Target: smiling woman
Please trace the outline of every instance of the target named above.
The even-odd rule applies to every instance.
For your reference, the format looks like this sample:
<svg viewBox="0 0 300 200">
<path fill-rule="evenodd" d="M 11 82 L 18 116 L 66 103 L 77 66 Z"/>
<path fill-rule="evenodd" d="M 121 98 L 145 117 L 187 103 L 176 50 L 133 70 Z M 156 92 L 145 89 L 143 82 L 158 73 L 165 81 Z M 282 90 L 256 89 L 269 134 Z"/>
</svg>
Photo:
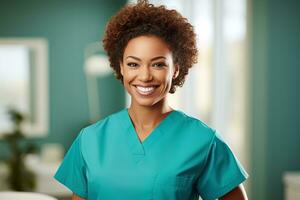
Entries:
<svg viewBox="0 0 300 200">
<path fill-rule="evenodd" d="M 120 64 L 121 68 L 121 73 L 123 77 L 123 82 L 124 86 L 132 98 L 132 104 L 143 106 L 153 106 L 157 104 L 165 104 L 166 96 L 170 91 L 173 79 L 177 78 L 179 70 L 173 63 L 172 53 L 167 44 L 163 40 L 158 37 L 150 36 L 140 36 L 129 41 L 124 52 L 123 60 Z"/>
<path fill-rule="evenodd" d="M 73 200 L 90 199 L 112 200 L 117 199 L 194 200 L 201 198 L 205 200 L 221 199 L 242 200 L 247 198 L 242 183 L 248 176 L 218 132 L 198 119 L 193 118 L 178 110 L 174 110 L 168 103 L 168 94 L 176 92 L 176 87 L 182 86 L 190 69 L 197 59 L 197 51 L 193 26 L 175 10 L 168 10 L 164 6 L 156 7 L 146 1 L 139 1 L 136 5 L 127 5 L 109 21 L 103 43 L 109 57 L 111 66 L 131 97 L 130 107 L 109 116 L 82 130 L 70 148 L 56 174 L 55 178 L 74 192 Z"/>
</svg>

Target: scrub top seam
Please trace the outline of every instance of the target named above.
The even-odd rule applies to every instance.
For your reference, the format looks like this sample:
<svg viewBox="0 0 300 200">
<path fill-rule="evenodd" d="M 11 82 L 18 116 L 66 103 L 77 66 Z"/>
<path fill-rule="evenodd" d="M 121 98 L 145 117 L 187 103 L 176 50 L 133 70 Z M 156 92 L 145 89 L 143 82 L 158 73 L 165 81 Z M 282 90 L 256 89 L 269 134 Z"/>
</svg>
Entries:
<svg viewBox="0 0 300 200">
<path fill-rule="evenodd" d="M 212 144 L 213 144 L 215 140 L 216 134 L 214 134 L 210 142 L 209 147 L 206 151 L 205 156 L 206 154 L 204 164 L 202 166 L 200 172 L 199 177 L 201 177 L 204 169 L 206 167 L 208 160 L 210 150 L 211 152 Z"/>
</svg>

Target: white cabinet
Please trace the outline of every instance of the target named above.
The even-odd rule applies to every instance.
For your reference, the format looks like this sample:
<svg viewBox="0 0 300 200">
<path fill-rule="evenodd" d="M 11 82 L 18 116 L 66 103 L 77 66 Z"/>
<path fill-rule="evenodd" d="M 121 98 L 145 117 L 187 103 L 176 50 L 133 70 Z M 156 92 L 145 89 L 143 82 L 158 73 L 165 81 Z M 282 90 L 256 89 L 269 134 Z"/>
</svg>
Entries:
<svg viewBox="0 0 300 200">
<path fill-rule="evenodd" d="M 284 184 L 285 200 L 300 200 L 300 172 L 286 172 L 283 177 Z"/>
<path fill-rule="evenodd" d="M 37 159 L 37 162 L 31 161 L 27 162 L 26 164 L 28 168 L 35 172 L 36 176 L 36 180 L 37 182 L 35 192 L 42 193 L 57 197 L 66 197 L 71 196 L 72 193 L 64 186 L 56 181 L 53 177 L 60 164 L 60 162 L 52 163 L 40 162 L 39 163 Z"/>
</svg>

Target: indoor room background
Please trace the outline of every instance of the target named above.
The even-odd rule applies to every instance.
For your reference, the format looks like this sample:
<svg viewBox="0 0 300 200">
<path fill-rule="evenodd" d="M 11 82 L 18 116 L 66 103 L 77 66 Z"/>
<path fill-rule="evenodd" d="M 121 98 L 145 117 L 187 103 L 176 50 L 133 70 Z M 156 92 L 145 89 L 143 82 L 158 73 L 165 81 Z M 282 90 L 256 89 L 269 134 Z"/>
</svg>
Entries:
<svg viewBox="0 0 300 200">
<path fill-rule="evenodd" d="M 194 116 L 220 131 L 250 175 L 245 184 L 249 199 L 262 200 L 291 200 L 300 197 L 300 149 L 299 86 L 300 62 L 299 58 L 300 46 L 300 1 L 295 0 L 152 0 L 153 4 L 163 4 L 182 13 L 195 27 L 199 52 L 198 62 L 192 69 L 184 86 L 169 98 L 174 109 L 184 110 L 190 115 Z M 0 200 L 2 191 L 23 190 L 43 193 L 61 199 L 69 199 L 71 193 L 55 182 L 52 176 L 66 151 L 82 128 L 128 106 L 130 101 L 120 82 L 115 79 L 101 45 L 106 23 L 123 5 L 136 1 L 118 0 L 48 0 L 6 1 L 0 0 Z M 15 175 L 20 172 L 31 175 L 16 166 L 21 163 L 25 165 L 34 178 L 18 179 Z M 25 125 L 19 127 L 21 134 L 14 131 L 20 121 Z M 9 162 L 17 157 L 22 160 L 16 163 Z"/>
</svg>

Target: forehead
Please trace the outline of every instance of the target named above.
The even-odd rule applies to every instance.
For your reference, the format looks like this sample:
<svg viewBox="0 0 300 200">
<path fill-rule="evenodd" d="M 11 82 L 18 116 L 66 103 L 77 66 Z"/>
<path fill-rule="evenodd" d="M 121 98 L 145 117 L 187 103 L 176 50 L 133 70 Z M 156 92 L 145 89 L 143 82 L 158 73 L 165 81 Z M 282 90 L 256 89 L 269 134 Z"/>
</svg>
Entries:
<svg viewBox="0 0 300 200">
<path fill-rule="evenodd" d="M 160 38 L 156 36 L 139 36 L 128 41 L 127 46 L 126 45 L 124 52 L 124 57 L 131 55 L 132 56 L 133 55 L 139 57 L 143 57 L 162 56 L 167 56 L 172 54 L 172 53 L 167 43 Z"/>
</svg>

